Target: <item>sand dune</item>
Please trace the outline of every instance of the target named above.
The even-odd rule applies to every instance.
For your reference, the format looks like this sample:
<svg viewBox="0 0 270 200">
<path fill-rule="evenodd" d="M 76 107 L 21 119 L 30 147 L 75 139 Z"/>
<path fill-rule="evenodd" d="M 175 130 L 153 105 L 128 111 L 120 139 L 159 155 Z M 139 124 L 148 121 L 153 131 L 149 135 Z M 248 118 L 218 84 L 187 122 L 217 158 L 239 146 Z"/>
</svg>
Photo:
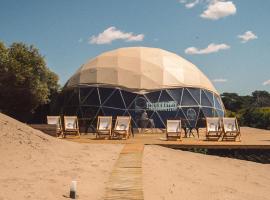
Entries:
<svg viewBox="0 0 270 200">
<path fill-rule="evenodd" d="M 262 164 L 246 161 L 199 154 L 195 153 L 169 149 L 158 146 L 146 146 L 144 150 L 143 167 L 144 196 L 146 200 L 177 200 L 181 199 L 198 200 L 265 200 L 270 199 L 270 165 Z"/>
<path fill-rule="evenodd" d="M 80 199 L 102 199 L 106 182 L 114 164 L 122 148 L 122 145 L 100 145 L 78 144 L 57 139 L 46 135 L 0 113 L 0 186 L 1 190 L 0 195 L 0 200 L 36 199 L 34 200 L 45 199 L 67 199 L 63 196 L 69 195 L 69 187 L 71 180 L 78 180 L 78 193 Z"/>
</svg>

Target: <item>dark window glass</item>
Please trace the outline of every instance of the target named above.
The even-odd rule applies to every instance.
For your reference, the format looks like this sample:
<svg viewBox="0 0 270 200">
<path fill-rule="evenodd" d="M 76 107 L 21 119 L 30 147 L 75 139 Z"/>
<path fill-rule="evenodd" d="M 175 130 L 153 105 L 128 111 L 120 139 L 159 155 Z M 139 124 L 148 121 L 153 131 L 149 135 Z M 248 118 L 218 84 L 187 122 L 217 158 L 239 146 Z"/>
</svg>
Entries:
<svg viewBox="0 0 270 200">
<path fill-rule="evenodd" d="M 99 96 L 98 93 L 97 88 L 94 88 L 94 89 L 91 94 L 91 96 L 90 94 L 84 102 L 84 105 L 92 105 L 99 106 L 100 104 Z"/>
<path fill-rule="evenodd" d="M 81 103 L 83 103 L 91 93 L 94 89 L 95 88 L 89 87 L 82 87 L 84 88 L 80 88 L 80 93 L 79 98 Z"/>
<path fill-rule="evenodd" d="M 79 98 L 78 91 L 74 91 L 73 95 L 72 96 L 69 101 L 68 105 L 78 106 L 79 104 Z"/>
<path fill-rule="evenodd" d="M 177 111 L 158 111 L 158 113 L 161 118 L 166 125 L 166 120 L 169 119 L 176 119 L 176 117 Z"/>
<path fill-rule="evenodd" d="M 201 92 L 201 104 L 202 106 L 206 106 L 213 107 L 212 103 L 211 102 L 203 90 Z"/>
<path fill-rule="evenodd" d="M 98 88 L 100 97 L 101 103 L 102 104 L 109 98 L 116 89 L 108 88 L 100 88 L 102 87 Z"/>
<path fill-rule="evenodd" d="M 122 90 L 121 89 L 122 96 L 124 100 L 126 107 L 128 108 L 130 107 L 132 103 L 135 99 L 137 95 L 137 94 L 129 92 Z"/>
<path fill-rule="evenodd" d="M 144 97 L 146 96 L 140 95 L 138 95 L 135 100 L 135 110 L 138 112 L 142 111 L 147 110 L 147 104 L 148 100 Z"/>
<path fill-rule="evenodd" d="M 196 101 L 191 95 L 187 89 L 184 89 L 182 99 L 181 105 L 183 106 L 187 106 L 198 105 Z"/>
<path fill-rule="evenodd" d="M 128 110 L 127 114 L 128 112 L 128 115 L 130 115 L 132 119 L 132 124 L 133 122 L 132 127 L 137 128 L 138 127 L 137 122 L 137 120 L 136 120 L 138 117 L 137 113 L 133 110 Z"/>
<path fill-rule="evenodd" d="M 118 108 L 125 109 L 125 105 L 123 101 L 122 97 L 119 90 L 117 89 L 106 101 L 106 102 L 102 105 L 107 107 Z"/>
<path fill-rule="evenodd" d="M 199 113 L 199 107 L 193 107 L 187 108 L 189 107 L 183 107 L 182 109 L 185 114 L 186 118 L 188 121 L 191 127 L 195 127 Z"/>
<path fill-rule="evenodd" d="M 206 127 L 206 123 L 204 114 L 202 110 L 200 108 L 199 112 L 198 121 L 197 119 L 196 127 L 200 128 L 205 127 Z"/>
<path fill-rule="evenodd" d="M 199 107 L 182 107 L 183 112 L 184 112 L 187 119 L 190 120 L 196 120 L 198 116 L 199 112 Z"/>
<path fill-rule="evenodd" d="M 207 108 L 203 107 L 202 110 L 204 114 L 205 117 L 214 117 L 215 116 L 214 109 L 212 108 Z"/>
<path fill-rule="evenodd" d="M 164 91 L 161 91 L 161 96 L 160 94 L 159 102 L 163 102 L 174 101 L 174 99 L 168 94 L 166 90 L 162 90 Z"/>
<path fill-rule="evenodd" d="M 116 118 L 116 116 L 123 116 L 123 115 L 125 111 L 125 110 L 120 109 L 116 109 L 103 107 L 102 109 L 104 113 L 104 115 L 109 116 L 114 116 L 112 117 Z"/>
<path fill-rule="evenodd" d="M 213 93 L 210 92 L 206 90 L 204 90 L 204 91 L 212 106 L 214 107 L 214 104 Z"/>
<path fill-rule="evenodd" d="M 64 105 L 71 106 L 75 106 L 79 104 L 79 99 L 78 90 L 74 89 L 75 90 L 70 90 L 66 91 L 64 96 L 65 100 L 64 101 Z"/>
<path fill-rule="evenodd" d="M 63 108 L 65 109 L 64 110 L 63 114 L 67 116 L 75 116 L 73 115 L 77 116 L 78 108 L 77 106 L 67 106 Z"/>
<path fill-rule="evenodd" d="M 81 106 L 81 109 L 80 109 L 82 113 L 82 117 L 85 118 L 93 118 L 97 115 L 96 114 L 99 109 L 99 107 L 91 106 Z"/>
<path fill-rule="evenodd" d="M 104 114 L 101 108 L 97 109 L 95 107 L 93 113 L 95 113 L 92 118 L 91 120 L 91 124 L 96 130 L 97 124 L 98 116 L 104 116 Z"/>
<path fill-rule="evenodd" d="M 186 118 L 182 110 L 183 109 L 178 109 L 177 113 L 175 118 L 178 119 L 182 119 L 180 120 L 185 119 L 186 119 Z"/>
<path fill-rule="evenodd" d="M 174 100 L 175 102 L 176 100 L 178 104 L 180 104 L 182 93 L 182 89 L 169 89 L 171 90 L 167 90 L 170 95 Z"/>
<path fill-rule="evenodd" d="M 158 102 L 158 100 L 160 96 L 161 91 L 155 91 L 157 92 L 153 92 L 145 94 L 145 96 L 148 98 L 146 99 L 150 99 L 148 100 L 152 103 Z"/>
<path fill-rule="evenodd" d="M 196 100 L 199 105 L 200 103 L 200 93 L 201 93 L 200 89 L 194 88 L 188 88 L 188 90 L 191 94 L 194 99 Z"/>
<path fill-rule="evenodd" d="M 215 107 L 218 109 L 222 110 L 222 107 L 220 103 L 220 98 L 214 95 Z"/>
<path fill-rule="evenodd" d="M 61 104 L 64 115 L 76 115 L 80 118 L 93 118 L 93 120 L 89 126 L 95 126 L 97 116 L 102 115 L 106 115 L 113 116 L 115 120 L 117 115 L 121 116 L 126 115 L 131 115 L 133 127 L 137 127 L 138 121 L 142 115 L 143 111 L 146 111 L 149 119 L 153 119 L 154 123 L 157 128 L 164 128 L 166 124 L 166 119 L 180 119 L 180 118 L 191 126 L 205 127 L 205 117 L 224 116 L 222 104 L 220 97 L 208 91 L 194 88 L 189 88 L 171 89 L 152 92 L 144 95 L 140 95 L 122 90 L 110 88 L 102 88 L 85 87 L 81 88 L 76 88 L 72 90 L 64 90 L 61 97 Z M 169 111 L 164 109 L 154 111 L 147 109 L 157 108 L 148 104 L 149 108 L 146 103 L 159 103 L 164 102 L 161 107 L 165 106 L 167 101 L 175 101 L 180 102 L 182 97 L 182 107 L 175 110 Z M 198 104 L 200 101 L 200 92 L 201 94 L 201 102 L 202 106 L 200 111 Z M 103 102 L 102 106 L 99 104 Z"/>
<path fill-rule="evenodd" d="M 153 119 L 155 127 L 158 128 L 164 128 L 165 126 L 166 121 L 165 123 L 164 123 L 160 116 L 159 116 L 157 112 L 156 112 L 152 115 L 151 119 Z"/>
<path fill-rule="evenodd" d="M 133 109 L 134 111 L 135 107 L 135 100 L 129 105 L 128 109 Z"/>
<path fill-rule="evenodd" d="M 82 107 L 78 107 L 77 114 L 78 118 L 82 118 L 83 116 L 83 111 Z"/>
</svg>

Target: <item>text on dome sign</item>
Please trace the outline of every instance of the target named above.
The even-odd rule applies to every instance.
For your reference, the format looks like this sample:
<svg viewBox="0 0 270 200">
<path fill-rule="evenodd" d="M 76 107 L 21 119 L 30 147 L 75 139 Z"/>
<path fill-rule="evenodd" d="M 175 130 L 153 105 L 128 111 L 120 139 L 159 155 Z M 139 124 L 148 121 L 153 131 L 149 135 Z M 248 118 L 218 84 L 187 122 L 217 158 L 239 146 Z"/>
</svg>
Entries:
<svg viewBox="0 0 270 200">
<path fill-rule="evenodd" d="M 151 103 L 147 102 L 146 107 L 147 105 L 147 109 L 153 111 L 173 111 L 177 110 L 177 102 L 175 101 L 170 101 L 166 102 L 161 102 Z"/>
</svg>

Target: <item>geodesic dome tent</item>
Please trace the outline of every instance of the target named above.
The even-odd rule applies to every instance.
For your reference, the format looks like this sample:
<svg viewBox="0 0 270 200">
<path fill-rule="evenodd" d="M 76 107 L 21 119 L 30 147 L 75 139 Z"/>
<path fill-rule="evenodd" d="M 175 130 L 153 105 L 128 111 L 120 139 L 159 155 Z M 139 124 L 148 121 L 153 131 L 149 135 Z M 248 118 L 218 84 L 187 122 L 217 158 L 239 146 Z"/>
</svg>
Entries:
<svg viewBox="0 0 270 200">
<path fill-rule="evenodd" d="M 108 115 L 112 116 L 123 115 L 131 115 L 133 127 L 141 127 L 140 122 L 142 114 L 146 111 L 148 118 L 152 119 L 155 127 L 165 127 L 166 123 L 166 119 L 183 119 L 192 127 L 196 126 L 201 119 L 207 116 L 224 116 L 224 108 L 220 96 L 210 81 L 195 65 L 175 54 L 161 49 L 142 47 L 131 47 L 127 48 L 121 48 L 101 54 L 80 67 L 77 71 L 66 83 L 63 92 L 62 113 L 68 115 L 78 115 L 79 118 L 89 118 L 91 126 L 95 126 L 97 116 L 102 115 Z"/>
</svg>

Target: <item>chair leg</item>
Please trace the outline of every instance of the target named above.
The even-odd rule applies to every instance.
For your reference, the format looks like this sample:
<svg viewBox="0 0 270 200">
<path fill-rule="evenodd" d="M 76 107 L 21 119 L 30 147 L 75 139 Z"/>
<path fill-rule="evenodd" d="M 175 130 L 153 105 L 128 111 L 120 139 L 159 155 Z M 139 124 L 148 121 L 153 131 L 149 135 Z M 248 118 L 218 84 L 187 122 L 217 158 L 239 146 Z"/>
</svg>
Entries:
<svg viewBox="0 0 270 200">
<path fill-rule="evenodd" d="M 241 141 L 241 134 L 239 132 L 238 137 L 240 143 Z"/>
</svg>

